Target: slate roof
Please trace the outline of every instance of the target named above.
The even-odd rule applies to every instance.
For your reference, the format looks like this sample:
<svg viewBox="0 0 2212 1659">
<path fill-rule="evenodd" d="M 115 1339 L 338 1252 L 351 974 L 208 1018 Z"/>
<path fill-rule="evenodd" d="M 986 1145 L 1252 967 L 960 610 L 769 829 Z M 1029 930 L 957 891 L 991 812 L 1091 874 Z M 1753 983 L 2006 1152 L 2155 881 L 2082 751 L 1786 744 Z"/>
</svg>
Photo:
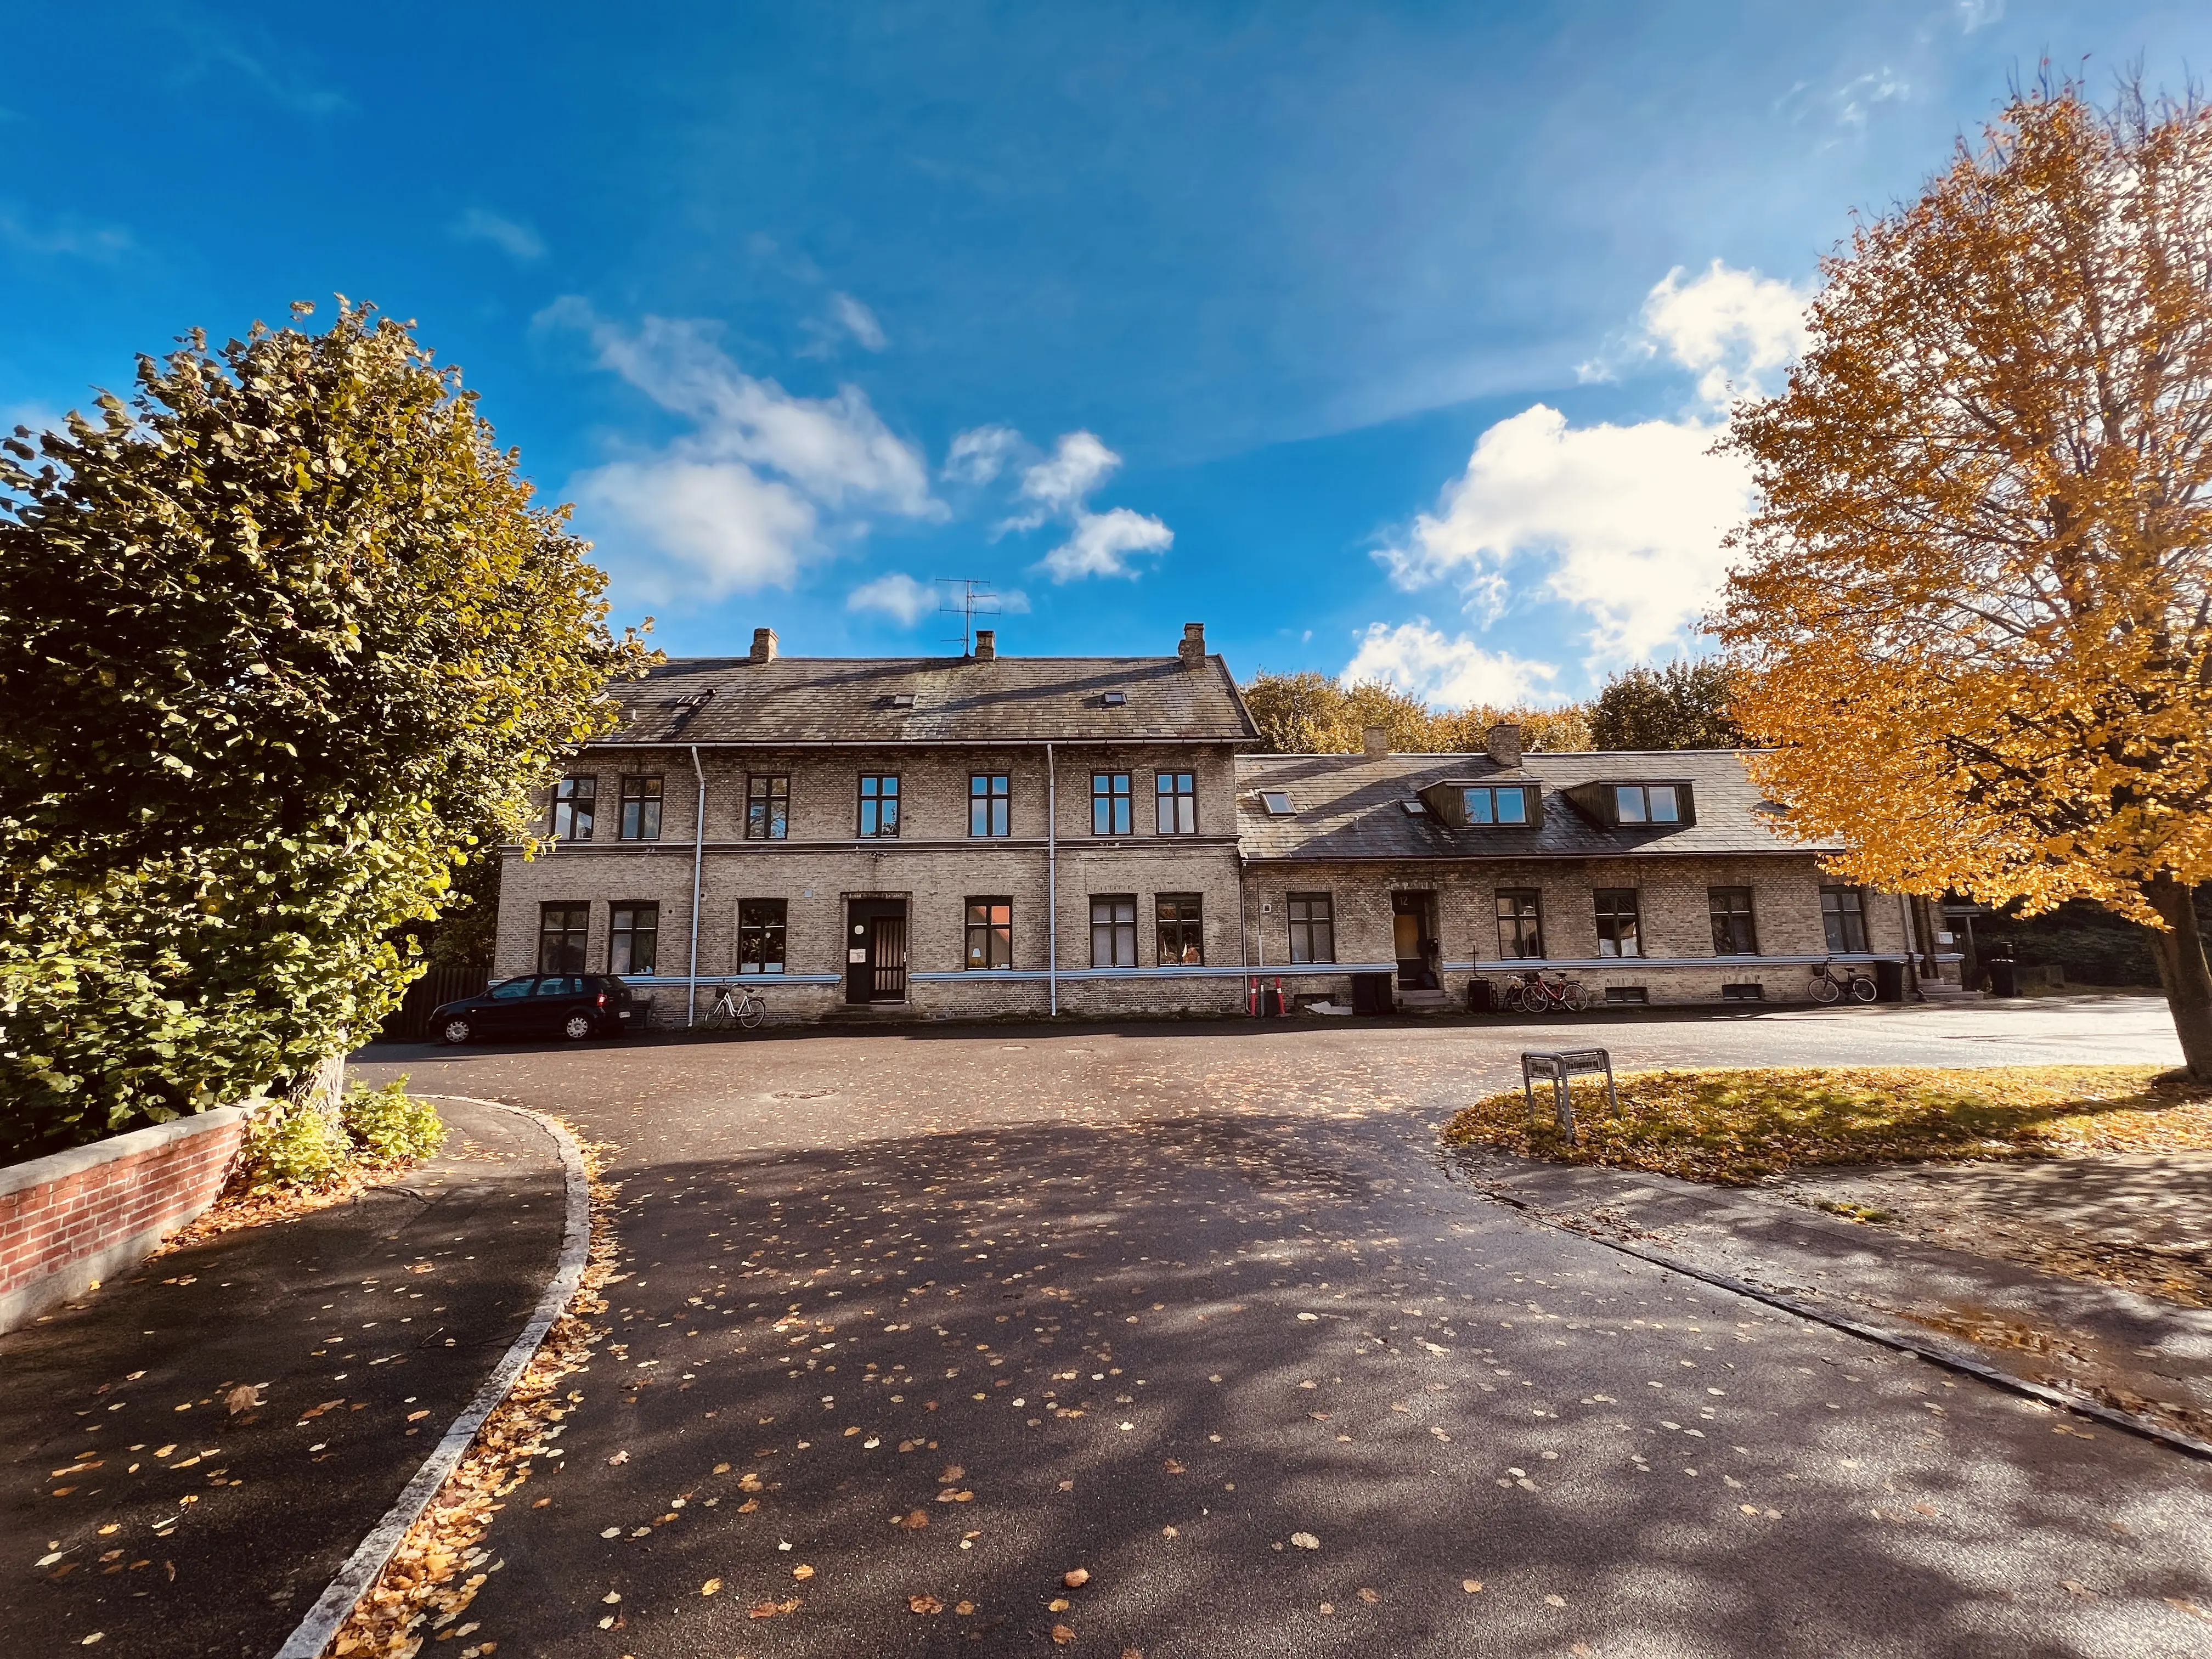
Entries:
<svg viewBox="0 0 2212 1659">
<path fill-rule="evenodd" d="M 1079 740 L 1251 742 L 1258 733 L 1218 655 L 1188 669 L 1177 657 L 830 659 L 781 657 L 762 665 L 745 657 L 677 659 L 615 689 L 624 718 L 599 744 L 664 743 L 864 745 L 902 743 L 1017 743 Z M 1121 707 L 1105 703 L 1109 690 L 1126 695 Z M 912 707 L 897 707 L 901 696 L 911 696 Z"/>
<path fill-rule="evenodd" d="M 1485 755 L 1240 755 L 1237 759 L 1239 845 L 1247 859 L 1312 860 L 1432 858 L 1595 857 L 1835 851 L 1835 844 L 1793 841 L 1747 775 L 1740 750 L 1528 754 L 1519 769 L 1503 769 Z M 1444 781 L 1530 781 L 1542 788 L 1541 828 L 1452 830 L 1428 814 L 1411 815 L 1400 805 L 1429 785 Z M 1696 823 L 1686 827 L 1604 828 L 1559 792 L 1593 781 L 1662 782 L 1686 780 L 1692 785 Z M 1269 816 L 1258 797 L 1262 789 L 1285 791 L 1297 811 L 1287 818 Z"/>
</svg>

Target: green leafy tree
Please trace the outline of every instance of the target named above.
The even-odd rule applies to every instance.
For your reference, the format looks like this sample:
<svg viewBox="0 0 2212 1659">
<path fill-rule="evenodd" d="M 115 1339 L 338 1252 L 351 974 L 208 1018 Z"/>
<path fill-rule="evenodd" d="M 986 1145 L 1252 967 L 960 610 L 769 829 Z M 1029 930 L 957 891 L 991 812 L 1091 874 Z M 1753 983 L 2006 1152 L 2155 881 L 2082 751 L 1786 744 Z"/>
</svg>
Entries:
<svg viewBox="0 0 2212 1659">
<path fill-rule="evenodd" d="M 1589 712 L 1593 746 L 1601 750 L 1656 750 L 1731 748 L 1741 744 L 1741 737 L 1728 713 L 1729 683 L 1726 665 L 1715 658 L 1692 661 L 1676 660 L 1656 671 L 1641 666 L 1612 676 Z"/>
<path fill-rule="evenodd" d="M 1261 735 L 1263 751 L 1285 753 L 1347 753 L 1362 750 L 1365 729 L 1379 726 L 1389 731 L 1393 750 L 1407 753 L 1448 753 L 1481 750 L 1488 728 L 1501 722 L 1521 725 L 1526 748 L 1557 751 L 1589 748 L 1589 731 L 1583 705 L 1496 707 L 1482 706 L 1462 711 L 1435 711 L 1421 699 L 1386 684 L 1367 683 L 1347 687 L 1321 673 L 1271 674 L 1263 670 L 1240 689 Z"/>
<path fill-rule="evenodd" d="M 434 915 L 460 867 L 525 830 L 528 796 L 564 750 L 606 727 L 609 680 L 640 670 L 643 642 L 607 629 L 602 579 L 559 510 L 541 510 L 453 370 L 438 368 L 408 327 L 343 301 L 326 332 L 260 327 L 214 351 L 197 331 L 164 359 L 142 358 L 131 402 L 103 393 L 97 418 L 0 443 L 0 1146 L 19 1153 L 81 1141 L 265 1091 L 297 1088 L 393 1006 L 420 963 L 408 926 Z"/>
</svg>

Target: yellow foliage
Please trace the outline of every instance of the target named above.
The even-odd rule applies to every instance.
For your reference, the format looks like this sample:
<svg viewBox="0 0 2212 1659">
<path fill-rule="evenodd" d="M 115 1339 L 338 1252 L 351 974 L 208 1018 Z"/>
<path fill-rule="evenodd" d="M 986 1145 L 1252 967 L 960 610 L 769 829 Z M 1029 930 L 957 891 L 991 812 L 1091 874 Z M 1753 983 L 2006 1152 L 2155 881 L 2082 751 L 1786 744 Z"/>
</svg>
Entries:
<svg viewBox="0 0 2212 1659">
<path fill-rule="evenodd" d="M 1524 748 L 1557 752 L 1590 748 L 1588 709 L 1583 705 L 1495 707 L 1480 706 L 1462 711 L 1434 710 L 1416 696 L 1382 683 L 1346 686 L 1321 673 L 1273 674 L 1262 671 L 1240 689 L 1261 732 L 1263 750 L 1286 753 L 1353 753 L 1362 750 L 1365 728 L 1378 726 L 1389 731 L 1391 749 L 1401 753 L 1456 753 L 1482 751 L 1489 727 L 1504 722 L 1522 726 Z"/>
</svg>

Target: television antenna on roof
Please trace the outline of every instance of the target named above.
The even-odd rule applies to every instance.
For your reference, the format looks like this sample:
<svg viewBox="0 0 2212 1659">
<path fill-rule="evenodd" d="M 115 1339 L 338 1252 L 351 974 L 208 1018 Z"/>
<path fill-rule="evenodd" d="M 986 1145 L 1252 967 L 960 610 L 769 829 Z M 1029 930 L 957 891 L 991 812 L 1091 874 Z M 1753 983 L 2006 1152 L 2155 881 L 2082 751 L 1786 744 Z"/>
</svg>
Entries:
<svg viewBox="0 0 2212 1659">
<path fill-rule="evenodd" d="M 939 614 L 960 618 L 958 632 L 944 635 L 944 641 L 959 644 L 963 657 L 971 654 L 975 623 L 977 617 L 996 617 L 1000 614 L 999 599 L 987 580 L 966 578 L 937 578 L 935 582 L 942 590 Z"/>
</svg>

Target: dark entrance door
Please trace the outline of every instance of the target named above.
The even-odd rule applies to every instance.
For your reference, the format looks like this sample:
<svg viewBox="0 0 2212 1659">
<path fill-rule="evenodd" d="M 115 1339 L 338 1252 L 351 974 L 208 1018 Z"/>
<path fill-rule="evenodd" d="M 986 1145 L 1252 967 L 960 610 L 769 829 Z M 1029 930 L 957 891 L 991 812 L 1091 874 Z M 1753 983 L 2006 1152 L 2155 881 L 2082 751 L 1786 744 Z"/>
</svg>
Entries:
<svg viewBox="0 0 2212 1659">
<path fill-rule="evenodd" d="M 847 1003 L 904 1002 L 907 995 L 907 904 L 903 899 L 854 899 L 848 902 L 846 985 Z"/>
<path fill-rule="evenodd" d="M 1440 989 L 1437 965 L 1440 958 L 1433 923 L 1434 897 L 1432 892 L 1399 892 L 1392 894 L 1394 939 L 1400 990 Z"/>
</svg>

